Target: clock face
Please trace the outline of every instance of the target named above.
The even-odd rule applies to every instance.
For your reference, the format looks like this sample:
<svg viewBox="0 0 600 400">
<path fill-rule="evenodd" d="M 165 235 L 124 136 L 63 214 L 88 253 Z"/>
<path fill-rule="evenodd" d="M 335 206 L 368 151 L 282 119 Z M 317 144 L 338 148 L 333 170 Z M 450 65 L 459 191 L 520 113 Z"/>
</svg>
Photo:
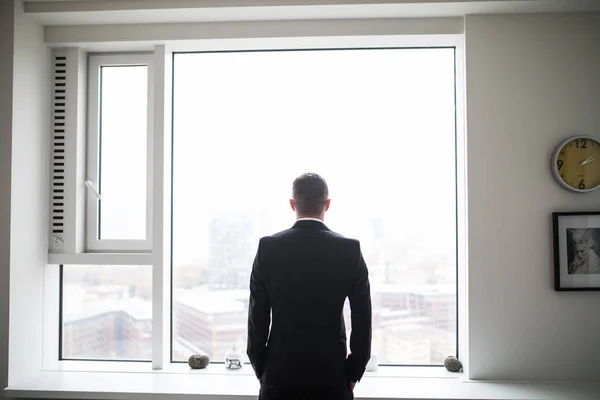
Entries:
<svg viewBox="0 0 600 400">
<path fill-rule="evenodd" d="M 574 137 L 563 143 L 558 149 L 554 159 L 554 174 L 561 185 L 568 189 L 579 192 L 588 192 L 600 187 L 600 143 L 594 139 L 589 137 Z"/>
</svg>

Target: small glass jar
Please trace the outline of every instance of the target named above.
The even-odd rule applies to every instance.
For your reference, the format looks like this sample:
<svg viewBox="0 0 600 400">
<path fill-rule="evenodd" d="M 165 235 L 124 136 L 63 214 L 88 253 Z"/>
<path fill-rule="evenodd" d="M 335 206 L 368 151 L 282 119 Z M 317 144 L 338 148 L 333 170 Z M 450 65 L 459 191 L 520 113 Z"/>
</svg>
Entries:
<svg viewBox="0 0 600 400">
<path fill-rule="evenodd" d="M 232 349 L 227 352 L 225 356 L 225 367 L 228 369 L 241 369 L 243 365 L 243 361 L 242 360 L 243 356 L 237 344 L 232 347 Z"/>
</svg>

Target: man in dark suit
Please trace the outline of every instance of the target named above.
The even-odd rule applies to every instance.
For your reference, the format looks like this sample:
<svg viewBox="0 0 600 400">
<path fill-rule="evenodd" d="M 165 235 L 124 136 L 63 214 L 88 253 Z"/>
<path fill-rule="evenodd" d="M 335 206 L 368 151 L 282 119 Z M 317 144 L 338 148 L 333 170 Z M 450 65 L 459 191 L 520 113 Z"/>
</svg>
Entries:
<svg viewBox="0 0 600 400">
<path fill-rule="evenodd" d="M 346 238 L 329 230 L 323 222 L 325 213 L 330 205 L 327 183 L 318 174 L 302 174 L 293 182 L 293 195 L 290 204 L 296 213 L 297 221 L 292 228 L 260 240 L 250 279 L 250 297 L 248 323 L 248 342 L 247 353 L 261 385 L 260 398 L 264 400 L 327 399 L 353 399 L 354 384 L 361 379 L 370 358 L 371 336 L 371 304 L 368 271 L 357 240 Z M 346 298 L 350 300 L 351 316 L 350 355 L 347 356 L 346 336 L 343 309 Z"/>
</svg>

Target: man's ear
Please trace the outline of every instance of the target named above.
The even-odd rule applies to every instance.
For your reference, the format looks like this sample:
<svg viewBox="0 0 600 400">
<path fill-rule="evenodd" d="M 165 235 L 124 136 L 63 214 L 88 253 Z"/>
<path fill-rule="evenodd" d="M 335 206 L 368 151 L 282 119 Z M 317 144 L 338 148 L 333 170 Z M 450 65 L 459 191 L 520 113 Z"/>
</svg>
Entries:
<svg viewBox="0 0 600 400">
<path fill-rule="evenodd" d="M 296 209 L 295 204 L 293 199 L 290 199 L 289 202 L 291 207 L 294 212 L 296 211 Z"/>
<path fill-rule="evenodd" d="M 329 200 L 326 200 L 325 207 L 325 211 L 329 211 L 328 210 L 330 206 L 331 199 L 327 199 Z"/>
</svg>

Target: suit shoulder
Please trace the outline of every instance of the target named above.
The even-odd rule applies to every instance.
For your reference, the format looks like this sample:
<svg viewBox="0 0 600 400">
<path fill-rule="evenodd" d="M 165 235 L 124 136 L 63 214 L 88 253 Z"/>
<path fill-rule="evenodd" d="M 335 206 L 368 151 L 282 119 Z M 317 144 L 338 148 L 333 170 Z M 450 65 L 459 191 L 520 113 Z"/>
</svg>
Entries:
<svg viewBox="0 0 600 400">
<path fill-rule="evenodd" d="M 330 231 L 330 236 L 333 238 L 345 243 L 346 244 L 351 245 L 360 246 L 360 241 L 357 239 L 353 238 L 349 238 L 343 235 L 333 231 Z"/>
<path fill-rule="evenodd" d="M 281 231 L 268 236 L 266 236 L 262 239 L 266 239 L 268 241 L 274 241 L 278 239 L 286 236 L 290 234 L 294 230 L 290 229 L 286 229 L 286 230 Z"/>
<path fill-rule="evenodd" d="M 292 229 L 287 229 L 273 234 L 262 237 L 259 241 L 260 244 L 266 244 L 271 243 L 277 241 L 277 239 L 284 237 L 290 234 L 291 230 Z"/>
</svg>

